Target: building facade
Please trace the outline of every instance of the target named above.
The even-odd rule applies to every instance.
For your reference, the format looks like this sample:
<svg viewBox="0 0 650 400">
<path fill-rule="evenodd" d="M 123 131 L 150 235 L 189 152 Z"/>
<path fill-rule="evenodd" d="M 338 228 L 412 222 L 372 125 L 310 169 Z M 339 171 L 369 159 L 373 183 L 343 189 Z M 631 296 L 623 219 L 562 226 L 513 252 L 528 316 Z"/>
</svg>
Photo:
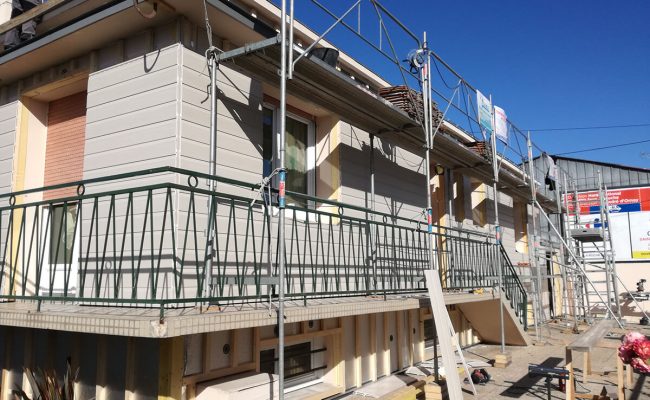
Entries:
<svg viewBox="0 0 650 400">
<path fill-rule="evenodd" d="M 23 366 L 63 369 L 68 358 L 79 371 L 79 398 L 115 399 L 198 398 L 208 385 L 252 373 L 277 373 L 277 270 L 278 212 L 276 187 L 279 91 L 277 45 L 218 65 L 216 154 L 217 176 L 207 175 L 210 150 L 210 74 L 204 54 L 209 45 L 200 2 L 171 1 L 157 2 L 154 15 L 139 13 L 131 1 L 90 1 L 44 6 L 36 38 L 0 54 L 0 249 L 3 253 L 0 314 L 2 396 L 19 386 L 29 391 Z M 491 162 L 471 149 L 477 139 L 445 120 L 430 155 L 439 174 L 426 182 L 422 129 L 408 114 L 375 93 L 390 84 L 342 52 L 335 67 L 309 56 L 297 66 L 294 79 L 288 83 L 286 270 L 285 352 L 287 385 L 293 398 L 322 398 L 347 393 L 433 357 L 435 330 L 422 276 L 431 256 L 442 277 L 447 307 L 461 346 L 499 341 L 498 311 L 502 304 L 495 289 L 498 268 L 503 274 L 506 343 L 527 345 L 526 327 L 532 319 L 530 284 L 520 278 L 529 268 L 530 197 L 524 170 L 503 158 L 498 193 L 491 191 Z M 224 51 L 276 36 L 280 10 L 266 1 L 247 0 L 240 2 L 207 1 L 207 13 L 214 26 L 213 44 Z M 423 214 L 428 189 L 434 198 L 434 232 L 430 237 Z M 498 196 L 503 246 L 495 245 L 493 198 Z M 318 36 L 297 22 L 295 34 L 305 44 Z M 556 207 L 553 197 L 538 197 L 549 208 Z M 433 240 L 433 254 L 428 253 L 427 240 Z"/>
</svg>

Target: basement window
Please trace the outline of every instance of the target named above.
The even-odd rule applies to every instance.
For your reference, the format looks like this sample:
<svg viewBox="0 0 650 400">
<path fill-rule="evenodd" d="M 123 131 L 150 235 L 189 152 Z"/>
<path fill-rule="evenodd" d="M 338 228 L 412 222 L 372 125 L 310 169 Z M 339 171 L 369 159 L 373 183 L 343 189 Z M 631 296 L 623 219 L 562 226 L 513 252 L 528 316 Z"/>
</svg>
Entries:
<svg viewBox="0 0 650 400">
<path fill-rule="evenodd" d="M 312 350 L 311 346 L 311 342 L 305 342 L 285 347 L 284 358 L 285 356 L 285 376 L 288 386 L 294 386 L 317 380 L 316 372 L 322 370 L 326 369 L 326 365 L 313 367 L 314 360 L 313 355 L 319 353 L 324 353 L 327 349 L 323 348 Z M 260 352 L 260 372 L 274 374 L 278 374 L 278 358 L 276 353 L 276 349 L 268 349 Z"/>
</svg>

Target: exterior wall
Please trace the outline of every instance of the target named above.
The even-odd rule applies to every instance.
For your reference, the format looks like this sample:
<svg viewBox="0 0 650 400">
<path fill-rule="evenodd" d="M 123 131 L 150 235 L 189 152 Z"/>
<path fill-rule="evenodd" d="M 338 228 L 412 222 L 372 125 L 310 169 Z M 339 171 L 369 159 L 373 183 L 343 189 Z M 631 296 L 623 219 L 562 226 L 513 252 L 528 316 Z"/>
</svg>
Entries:
<svg viewBox="0 0 650 400">
<path fill-rule="evenodd" d="M 317 369 L 310 379 L 320 379 L 338 389 L 334 393 L 357 388 L 402 369 L 433 357 L 433 347 L 425 348 L 424 321 L 433 318 L 429 309 L 422 308 L 402 311 L 371 314 L 285 324 L 287 345 L 309 342 L 312 350 L 326 349 L 322 352 L 314 353 L 312 357 L 312 368 Z M 216 383 L 219 378 L 252 371 L 260 372 L 260 351 L 277 348 L 277 338 L 274 325 L 262 327 L 195 335 L 185 337 L 185 351 L 188 362 L 185 367 L 183 380 L 189 400 L 200 394 L 201 386 Z M 449 311 L 460 345 L 469 347 L 480 340 L 472 330 L 460 309 L 454 308 Z"/>
<path fill-rule="evenodd" d="M 153 400 L 158 398 L 159 384 L 159 354 L 160 342 L 154 339 L 132 338 L 63 332 L 11 327 L 0 327 L 0 354 L 2 377 L 0 392 L 3 398 L 9 398 L 11 391 L 20 386 L 29 394 L 33 393 L 22 368 L 54 370 L 59 378 L 63 378 L 66 367 L 66 361 L 69 357 L 73 371 L 79 369 L 78 381 L 75 385 L 76 398 L 88 398 Z"/>
<path fill-rule="evenodd" d="M 217 172 L 219 176 L 251 183 L 260 183 L 262 170 L 262 106 L 263 96 L 261 83 L 224 65 L 220 65 L 218 73 L 217 140 Z M 208 89 L 210 83 L 204 55 L 195 53 L 188 49 L 182 48 L 182 77 L 181 90 L 182 100 L 180 120 L 180 137 L 179 167 L 206 173 L 208 169 L 210 132 L 210 106 Z"/>
<path fill-rule="evenodd" d="M 120 62 L 120 54 L 108 50 L 101 52 L 97 59 L 98 70 L 89 74 L 88 83 L 86 137 L 83 172 L 84 179 L 167 166 L 177 166 L 177 153 L 179 70 L 180 45 L 173 45 Z M 136 290 L 139 298 L 153 296 L 162 298 L 169 297 L 172 269 L 170 263 L 154 264 L 153 259 L 161 255 L 166 258 L 173 253 L 169 213 L 165 213 L 167 193 L 160 189 L 152 191 L 149 204 L 146 191 L 134 192 L 131 208 L 132 215 L 126 215 L 129 207 L 127 194 L 116 196 L 112 207 L 109 196 L 104 196 L 95 204 L 85 203 L 82 224 L 82 232 L 89 232 L 92 226 L 100 232 L 120 232 L 117 242 L 109 240 L 102 247 L 85 249 L 89 264 L 87 277 L 81 288 L 85 296 L 119 292 L 128 297 L 128 291 Z M 125 274 L 121 282 L 115 282 L 114 271 L 123 267 L 114 257 L 122 251 L 123 244 L 127 255 L 131 252 L 130 240 L 120 235 L 129 216 L 137 228 L 133 240 L 144 232 L 153 239 L 143 241 L 142 249 L 135 250 L 135 254 L 145 254 L 144 263 L 152 271 L 155 266 L 160 270 L 160 277 L 156 283 L 147 274 L 135 282 L 135 275 Z M 164 182 L 174 178 L 166 175 L 132 178 L 129 183 L 99 183 L 87 188 L 88 193 L 121 189 L 130 185 L 140 185 Z M 83 243 L 95 243 L 98 237 L 86 236 Z M 131 260 L 127 267 L 132 270 L 135 266 Z M 104 274 L 99 273 L 99 268 L 103 269 Z"/>
<path fill-rule="evenodd" d="M 84 179 L 163 166 L 176 166 L 176 156 L 178 69 L 179 45 L 174 45 L 164 49 L 141 56 L 125 62 L 119 62 L 90 74 L 88 81 L 88 93 L 86 135 L 86 147 L 84 159 Z"/>
<path fill-rule="evenodd" d="M 376 211 L 386 213 L 396 214 L 405 218 L 413 218 L 424 221 L 424 217 L 418 218 L 426 207 L 426 186 L 424 158 L 424 154 L 414 154 L 379 137 L 375 137 L 374 152 Z M 340 159 L 342 202 L 364 207 L 370 207 L 370 159 L 371 155 L 369 134 L 347 123 L 342 123 L 340 131 Z"/>
<path fill-rule="evenodd" d="M 13 166 L 14 142 L 16 134 L 17 118 L 19 105 L 19 101 L 13 101 L 0 105 L 0 193 L 6 193 L 11 191 L 12 174 Z"/>
</svg>

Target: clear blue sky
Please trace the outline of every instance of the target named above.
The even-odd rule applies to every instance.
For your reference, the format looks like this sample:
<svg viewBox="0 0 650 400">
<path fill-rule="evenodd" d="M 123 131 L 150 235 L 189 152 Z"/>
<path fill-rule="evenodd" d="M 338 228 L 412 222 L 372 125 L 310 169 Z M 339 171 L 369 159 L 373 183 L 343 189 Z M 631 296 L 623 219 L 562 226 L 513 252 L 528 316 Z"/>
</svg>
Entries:
<svg viewBox="0 0 650 400">
<path fill-rule="evenodd" d="M 426 30 L 429 36 L 429 46 L 451 65 L 471 84 L 486 94 L 492 94 L 495 103 L 505 109 L 509 117 L 520 129 L 530 129 L 642 124 L 650 124 L 650 1 L 634 0 L 616 2 L 599 0 L 551 1 L 524 2 L 520 1 L 466 1 L 382 0 L 383 4 L 419 36 Z M 631 128 L 543 132 L 533 132 L 533 140 L 551 154 L 650 139 L 650 126 Z M 327 37 L 339 47 L 370 66 L 391 82 L 398 84 L 402 81 L 398 70 L 343 28 L 338 28 Z M 650 168 L 650 142 L 631 146 L 569 155 L 576 157 Z M 306 0 L 296 0 L 297 17 L 318 32 L 323 32 L 333 20 Z M 361 32 L 376 44 L 379 39 L 377 17 L 367 0 L 363 0 Z M 387 26 L 398 55 L 403 59 L 413 43 L 392 24 Z M 320 1 L 340 14 L 354 2 L 349 0 Z M 434 84 L 447 95 L 452 94 L 438 78 Z M 345 20 L 357 27 L 356 11 Z M 385 35 L 382 39 L 384 50 L 390 52 Z M 449 85 L 455 84 L 452 77 L 446 74 Z"/>
</svg>

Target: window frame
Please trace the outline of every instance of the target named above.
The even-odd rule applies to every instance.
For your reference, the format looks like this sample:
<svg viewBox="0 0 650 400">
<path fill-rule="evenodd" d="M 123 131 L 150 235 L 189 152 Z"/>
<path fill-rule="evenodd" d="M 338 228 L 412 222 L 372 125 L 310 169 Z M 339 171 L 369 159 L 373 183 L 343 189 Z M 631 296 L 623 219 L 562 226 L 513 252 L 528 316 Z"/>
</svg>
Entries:
<svg viewBox="0 0 650 400">
<path fill-rule="evenodd" d="M 287 392 L 294 391 L 304 387 L 313 385 L 323 381 L 323 379 L 317 377 L 314 368 L 314 358 L 312 352 L 314 351 L 313 347 L 314 345 L 312 341 L 296 343 L 285 347 L 285 351 L 293 346 L 308 345 L 310 350 L 309 354 L 308 371 L 302 374 L 291 377 L 286 379 L 287 388 Z M 274 375 L 278 373 L 277 364 L 278 350 L 277 346 L 273 347 L 260 349 L 259 354 L 260 364 L 262 364 L 262 353 L 272 351 L 273 360 L 272 362 Z M 287 363 L 288 357 L 287 359 L 285 352 L 285 373 L 286 375 Z"/>
<path fill-rule="evenodd" d="M 74 201 L 66 203 L 52 203 L 43 207 L 43 215 L 44 220 L 49 220 L 50 226 L 42 232 L 45 249 L 43 257 L 43 268 L 38 289 L 39 293 L 47 293 L 44 291 L 49 289 L 49 281 L 44 283 L 48 285 L 43 288 L 43 278 L 51 279 L 51 274 L 53 269 L 70 267 L 70 281 L 71 287 L 68 288 L 68 296 L 76 296 L 79 289 L 79 281 L 78 281 L 80 250 L 81 231 L 80 226 L 82 222 L 79 214 L 79 202 Z M 67 207 L 76 207 L 76 225 L 73 234 L 74 245 L 73 245 L 70 263 L 59 264 L 52 260 L 52 247 L 55 243 L 52 238 L 54 227 L 54 209 Z M 53 293 L 58 294 L 58 290 L 53 288 Z M 44 271 L 47 267 L 47 272 Z"/>
<path fill-rule="evenodd" d="M 306 196 L 315 196 L 316 190 L 316 130 L 314 121 L 291 112 L 287 110 L 286 117 L 307 125 L 307 149 L 306 153 L 307 175 L 307 191 Z M 263 102 L 262 107 L 272 111 L 272 129 L 273 133 L 272 152 L 273 156 L 271 168 L 272 171 L 278 167 L 279 155 L 278 143 L 280 142 L 279 109 L 276 105 L 267 102 Z M 273 177 L 273 184 L 277 187 L 277 177 Z M 310 202 L 307 202 L 307 207 L 309 207 Z"/>
</svg>

